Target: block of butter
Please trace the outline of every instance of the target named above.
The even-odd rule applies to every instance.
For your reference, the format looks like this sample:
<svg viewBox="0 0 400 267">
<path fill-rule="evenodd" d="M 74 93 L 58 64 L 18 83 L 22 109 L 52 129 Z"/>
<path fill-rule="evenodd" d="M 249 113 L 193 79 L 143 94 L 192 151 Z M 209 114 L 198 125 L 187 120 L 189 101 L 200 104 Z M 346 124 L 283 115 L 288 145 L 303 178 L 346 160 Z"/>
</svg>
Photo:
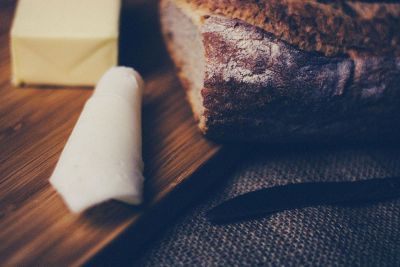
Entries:
<svg viewBox="0 0 400 267">
<path fill-rule="evenodd" d="M 103 73 L 112 66 L 117 65 L 118 49 L 119 17 L 121 0 L 19 0 L 11 31 L 12 79 L 13 85 L 28 84 L 51 85 L 95 85 Z"/>
</svg>

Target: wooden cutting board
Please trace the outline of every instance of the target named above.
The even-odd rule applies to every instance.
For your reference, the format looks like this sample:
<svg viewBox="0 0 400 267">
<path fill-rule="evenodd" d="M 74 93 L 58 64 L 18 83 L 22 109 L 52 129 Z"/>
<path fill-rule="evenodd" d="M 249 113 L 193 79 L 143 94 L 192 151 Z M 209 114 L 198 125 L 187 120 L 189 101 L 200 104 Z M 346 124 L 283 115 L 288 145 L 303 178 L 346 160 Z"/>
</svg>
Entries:
<svg viewBox="0 0 400 267">
<path fill-rule="evenodd" d="M 80 215 L 72 215 L 49 184 L 48 179 L 52 172 L 65 143 L 86 101 L 92 92 L 92 88 L 57 88 L 53 87 L 39 88 L 35 87 L 13 88 L 10 83 L 9 29 L 14 11 L 15 1 L 1 0 L 0 5 L 0 261 L 2 265 L 48 265 L 52 264 L 73 265 L 83 264 L 123 233 L 132 229 L 140 222 L 152 219 L 149 225 L 166 224 L 164 217 L 175 212 L 174 208 L 182 208 L 185 202 L 212 182 L 218 172 L 217 168 L 219 159 L 226 164 L 235 152 L 206 140 L 198 131 L 185 97 L 165 52 L 159 32 L 155 1 L 139 1 L 125 2 L 121 19 L 120 56 L 120 64 L 136 67 L 144 76 L 146 83 L 143 116 L 143 128 L 145 172 L 145 205 L 136 208 L 113 201 L 98 206 Z M 207 166 L 211 166 L 212 171 L 207 171 Z"/>
</svg>

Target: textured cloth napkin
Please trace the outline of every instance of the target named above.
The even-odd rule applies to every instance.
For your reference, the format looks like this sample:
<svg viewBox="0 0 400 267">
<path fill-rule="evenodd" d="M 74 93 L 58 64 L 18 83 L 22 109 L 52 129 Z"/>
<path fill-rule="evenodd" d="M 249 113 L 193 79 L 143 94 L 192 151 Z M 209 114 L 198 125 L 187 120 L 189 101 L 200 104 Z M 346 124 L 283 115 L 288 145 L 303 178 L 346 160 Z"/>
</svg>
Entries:
<svg viewBox="0 0 400 267">
<path fill-rule="evenodd" d="M 392 146 L 359 147 L 350 147 L 315 149 L 297 149 L 293 151 L 271 151 L 267 153 L 256 153 L 243 163 L 221 189 L 213 193 L 211 197 L 182 217 L 138 259 L 133 262 L 134 266 L 223 266 L 306 265 L 329 266 L 333 265 L 344 266 L 400 266 L 400 199 L 368 205 L 351 207 L 320 206 L 282 212 L 269 217 L 227 225 L 211 225 L 205 217 L 206 211 L 225 200 L 256 189 L 289 183 L 312 181 L 333 181 L 356 180 L 400 175 L 400 148 Z"/>
</svg>

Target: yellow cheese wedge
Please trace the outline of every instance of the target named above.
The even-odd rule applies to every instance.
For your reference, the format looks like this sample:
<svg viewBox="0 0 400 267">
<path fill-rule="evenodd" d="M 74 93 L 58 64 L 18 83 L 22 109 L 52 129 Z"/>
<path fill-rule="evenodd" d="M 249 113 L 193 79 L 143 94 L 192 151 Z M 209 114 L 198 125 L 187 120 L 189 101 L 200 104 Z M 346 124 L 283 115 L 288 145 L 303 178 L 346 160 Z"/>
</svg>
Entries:
<svg viewBox="0 0 400 267">
<path fill-rule="evenodd" d="M 118 44 L 120 0 L 19 0 L 11 31 L 12 77 L 13 84 L 18 85 L 25 83 L 29 84 L 52 85 L 95 85 L 103 73 L 112 66 L 117 65 L 118 51 Z"/>
</svg>

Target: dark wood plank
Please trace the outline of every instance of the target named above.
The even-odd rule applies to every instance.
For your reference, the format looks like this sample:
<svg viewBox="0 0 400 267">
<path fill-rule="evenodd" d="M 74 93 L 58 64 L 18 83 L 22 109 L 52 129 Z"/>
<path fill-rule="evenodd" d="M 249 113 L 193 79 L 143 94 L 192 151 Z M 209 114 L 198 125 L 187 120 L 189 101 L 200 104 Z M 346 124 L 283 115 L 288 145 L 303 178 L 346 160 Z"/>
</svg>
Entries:
<svg viewBox="0 0 400 267">
<path fill-rule="evenodd" d="M 106 203 L 79 215 L 70 214 L 59 197 L 49 184 L 48 179 L 86 100 L 92 92 L 90 88 L 37 88 L 33 87 L 13 88 L 10 83 L 9 31 L 15 1 L 1 1 L 0 6 L 0 201 L 0 258 L 2 265 L 24 265 L 51 264 L 78 265 L 86 262 L 113 240 L 132 227 L 142 218 L 166 199 L 179 186 L 190 179 L 197 171 L 218 155 L 221 156 L 224 150 L 220 146 L 204 139 L 198 131 L 183 92 L 165 53 L 159 34 L 154 1 L 140 1 L 124 7 L 121 32 L 121 63 L 133 66 L 144 74 L 146 83 L 144 101 L 143 128 L 146 187 L 146 204 L 141 207 L 135 208 L 113 201 Z"/>
</svg>

